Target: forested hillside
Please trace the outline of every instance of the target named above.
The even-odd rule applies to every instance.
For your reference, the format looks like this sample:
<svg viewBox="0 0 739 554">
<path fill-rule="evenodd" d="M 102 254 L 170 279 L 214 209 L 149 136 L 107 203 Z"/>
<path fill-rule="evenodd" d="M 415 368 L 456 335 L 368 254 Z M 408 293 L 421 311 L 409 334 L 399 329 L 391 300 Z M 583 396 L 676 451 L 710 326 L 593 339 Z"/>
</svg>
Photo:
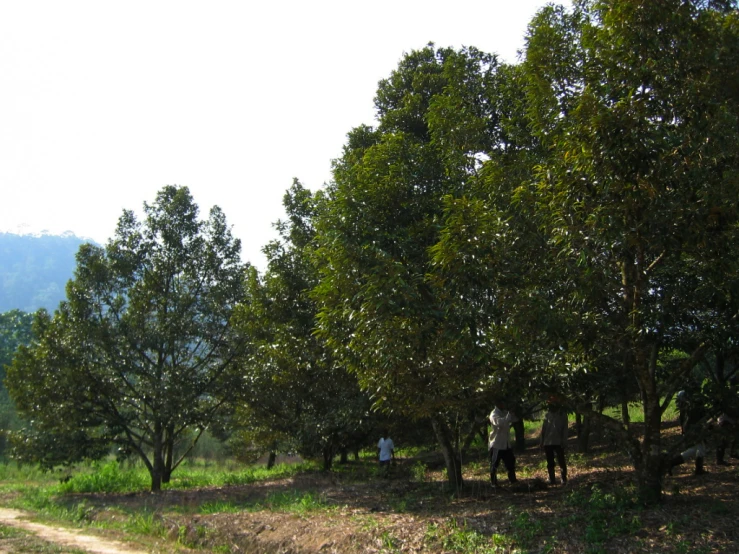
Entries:
<svg viewBox="0 0 739 554">
<path fill-rule="evenodd" d="M 52 312 L 64 298 L 66 282 L 72 277 L 75 265 L 75 255 L 80 245 L 89 241 L 70 234 L 33 236 L 8 233 L 0 233 L 0 313 L 16 309 L 31 313 L 43 307 Z"/>
</svg>

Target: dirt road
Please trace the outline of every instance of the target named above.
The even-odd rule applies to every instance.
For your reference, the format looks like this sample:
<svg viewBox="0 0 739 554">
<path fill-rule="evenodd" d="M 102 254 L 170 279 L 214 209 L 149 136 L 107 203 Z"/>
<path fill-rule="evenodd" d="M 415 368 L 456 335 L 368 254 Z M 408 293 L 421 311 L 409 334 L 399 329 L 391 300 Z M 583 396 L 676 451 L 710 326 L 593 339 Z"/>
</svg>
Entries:
<svg viewBox="0 0 739 554">
<path fill-rule="evenodd" d="M 28 515 L 23 512 L 16 510 L 0 508 L 0 524 L 20 528 L 33 533 L 42 539 L 60 546 L 78 549 L 94 554 L 147 554 L 143 551 L 133 550 L 121 543 L 102 539 L 98 537 L 87 535 L 71 530 L 32 522 L 27 520 Z M 0 545 L 0 553 L 4 552 Z"/>
</svg>

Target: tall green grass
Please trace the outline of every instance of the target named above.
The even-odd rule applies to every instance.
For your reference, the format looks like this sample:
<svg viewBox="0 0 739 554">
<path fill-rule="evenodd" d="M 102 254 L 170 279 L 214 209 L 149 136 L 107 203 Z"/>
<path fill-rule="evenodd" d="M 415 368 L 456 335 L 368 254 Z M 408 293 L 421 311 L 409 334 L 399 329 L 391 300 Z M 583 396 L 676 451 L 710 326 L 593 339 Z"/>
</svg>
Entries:
<svg viewBox="0 0 739 554">
<path fill-rule="evenodd" d="M 226 471 L 213 466 L 208 468 L 204 467 L 184 465 L 174 472 L 169 483 L 163 484 L 162 489 L 189 489 L 213 486 L 240 485 L 248 484 L 263 480 L 280 478 L 315 469 L 316 465 L 311 462 L 301 464 L 282 464 L 269 469 L 263 466 L 246 468 L 239 471 Z M 58 493 L 100 493 L 104 492 L 123 493 L 144 491 L 150 488 L 150 476 L 145 467 L 137 466 L 124 468 L 117 462 L 113 460 L 103 463 L 94 463 L 88 468 L 77 471 L 65 482 L 58 485 L 57 489 Z"/>
<path fill-rule="evenodd" d="M 150 479 L 148 473 L 145 469 L 121 469 L 120 464 L 115 461 L 109 461 L 105 463 L 96 463 L 92 465 L 92 471 L 75 473 L 68 481 L 59 485 L 58 491 L 62 493 L 89 493 L 110 492 L 114 493 L 133 492 L 144 490 L 150 487 Z"/>
<path fill-rule="evenodd" d="M 6 463 L 0 463 L 0 482 L 4 485 L 16 483 L 43 482 L 54 482 L 54 475 L 42 470 L 36 465 L 19 465 L 14 462 L 8 462 Z"/>
</svg>

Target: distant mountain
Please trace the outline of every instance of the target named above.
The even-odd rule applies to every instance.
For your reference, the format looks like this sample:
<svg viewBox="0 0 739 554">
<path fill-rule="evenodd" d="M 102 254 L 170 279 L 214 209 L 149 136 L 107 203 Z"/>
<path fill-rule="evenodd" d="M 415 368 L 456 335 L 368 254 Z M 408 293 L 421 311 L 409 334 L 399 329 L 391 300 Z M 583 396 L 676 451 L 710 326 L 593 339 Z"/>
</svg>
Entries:
<svg viewBox="0 0 739 554">
<path fill-rule="evenodd" d="M 25 312 L 33 312 L 43 307 L 51 312 L 58 307 L 60 301 L 65 299 L 65 289 L 67 281 L 72 278 L 76 265 L 75 256 L 81 244 L 92 241 L 66 233 L 62 235 L 43 234 L 39 235 L 23 235 L 0 232 L 0 314 L 17 308 Z"/>
</svg>

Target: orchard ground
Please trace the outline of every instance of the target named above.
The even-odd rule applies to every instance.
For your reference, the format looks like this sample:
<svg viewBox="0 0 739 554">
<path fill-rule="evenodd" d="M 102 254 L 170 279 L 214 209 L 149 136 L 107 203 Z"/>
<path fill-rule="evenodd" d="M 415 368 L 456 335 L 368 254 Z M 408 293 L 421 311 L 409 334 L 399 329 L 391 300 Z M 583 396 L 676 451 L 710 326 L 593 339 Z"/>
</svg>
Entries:
<svg viewBox="0 0 739 554">
<path fill-rule="evenodd" d="M 380 478 L 373 457 L 336 465 L 334 471 L 304 470 L 289 476 L 236 485 L 178 488 L 176 472 L 173 488 L 154 495 L 148 492 L 60 494 L 49 499 L 55 509 L 40 509 L 40 514 L 63 514 L 65 525 L 82 527 L 85 533 L 128 543 L 130 549 L 149 552 L 370 553 L 505 553 L 509 552 L 554 553 L 626 553 L 638 552 L 711 553 L 739 551 L 738 503 L 739 461 L 731 458 L 729 466 L 717 466 L 710 451 L 706 475 L 694 476 L 691 462 L 678 467 L 664 482 L 664 503 L 647 509 L 634 502 L 633 473 L 624 455 L 606 438 L 594 437 L 589 454 L 574 453 L 575 438 L 571 438 L 568 451 L 570 480 L 566 485 L 547 486 L 544 454 L 535 446 L 536 436 L 529 436 L 527 451 L 517 455 L 519 483 L 490 487 L 484 449 L 480 448 L 465 463 L 465 490 L 454 496 L 445 481 L 442 460 L 435 452 L 416 452 L 400 457 L 389 479 Z M 0 532 L 0 552 L 82 552 L 77 550 L 18 549 L 18 538 Z M 1 503 L 15 507 L 30 491 L 6 486 Z M 665 425 L 665 442 L 677 440 L 679 430 L 673 421 Z M 5 542 L 16 540 L 11 551 Z"/>
</svg>

